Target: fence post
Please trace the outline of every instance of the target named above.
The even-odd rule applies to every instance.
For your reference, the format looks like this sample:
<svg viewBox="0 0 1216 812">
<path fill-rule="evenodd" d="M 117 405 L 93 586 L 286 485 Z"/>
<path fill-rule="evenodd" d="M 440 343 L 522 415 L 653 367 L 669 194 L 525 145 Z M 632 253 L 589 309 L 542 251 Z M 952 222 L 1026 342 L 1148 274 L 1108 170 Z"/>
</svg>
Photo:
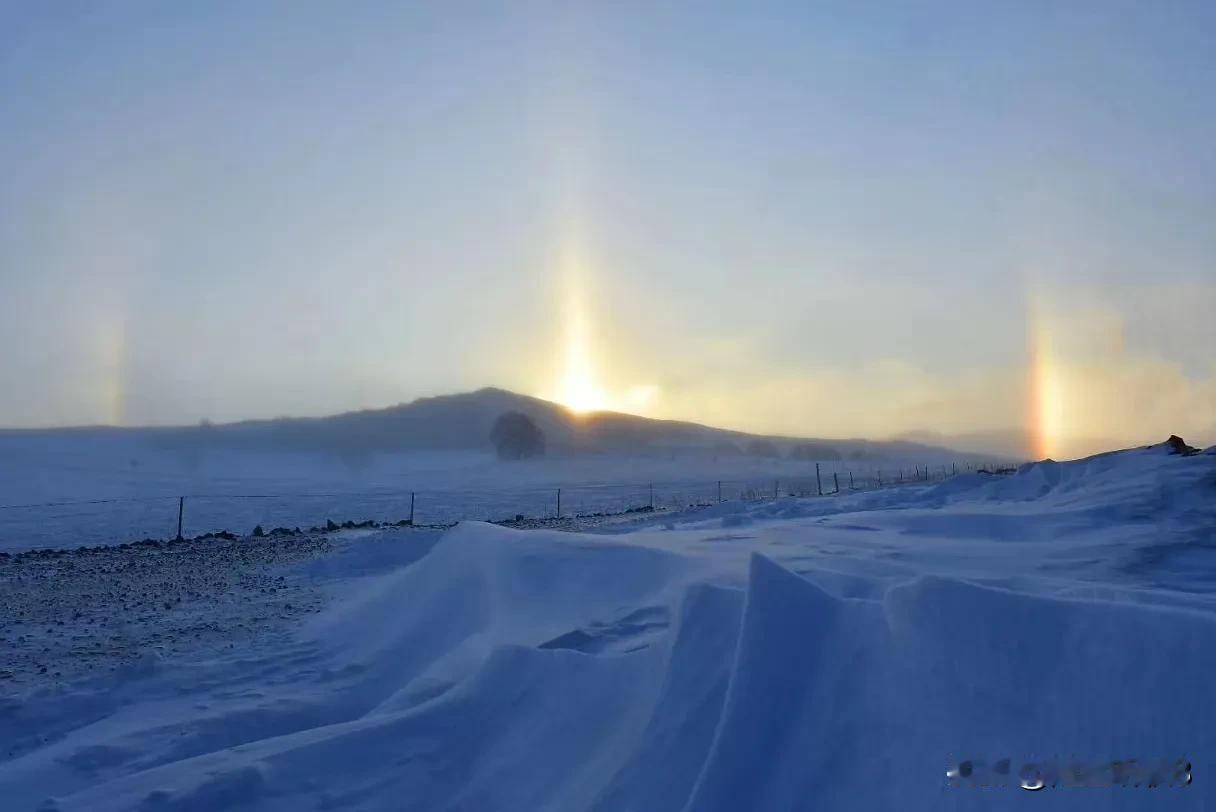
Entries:
<svg viewBox="0 0 1216 812">
<path fill-rule="evenodd" d="M 561 490 L 560 486 L 557 490 L 556 502 L 557 514 L 557 518 L 560 518 L 561 514 Z"/>
<path fill-rule="evenodd" d="M 722 503 L 722 484 L 721 480 L 717 480 L 717 489 L 718 503 Z"/>
<path fill-rule="evenodd" d="M 849 473 L 849 484 L 850 490 L 854 490 L 854 484 L 853 475 L 851 471 Z"/>
<path fill-rule="evenodd" d="M 779 495 L 779 481 L 775 479 L 774 484 L 774 499 L 777 499 Z"/>
<path fill-rule="evenodd" d="M 834 493 L 839 493 L 839 485 L 838 474 L 833 471 L 834 485 L 835 488 Z"/>
<path fill-rule="evenodd" d="M 183 531 L 184 496 L 179 496 L 179 509 L 176 540 L 181 542 L 183 539 Z"/>
<path fill-rule="evenodd" d="M 409 523 L 412 527 L 414 523 L 415 511 L 415 492 L 411 491 L 410 508 Z"/>
<path fill-rule="evenodd" d="M 820 474 L 820 464 L 817 462 L 815 465 L 816 472 L 817 488 L 818 495 L 821 496 L 823 495 L 822 488 L 822 484 Z"/>
<path fill-rule="evenodd" d="M 654 506 L 654 492 L 653 483 L 649 483 L 649 507 L 653 512 Z"/>
</svg>

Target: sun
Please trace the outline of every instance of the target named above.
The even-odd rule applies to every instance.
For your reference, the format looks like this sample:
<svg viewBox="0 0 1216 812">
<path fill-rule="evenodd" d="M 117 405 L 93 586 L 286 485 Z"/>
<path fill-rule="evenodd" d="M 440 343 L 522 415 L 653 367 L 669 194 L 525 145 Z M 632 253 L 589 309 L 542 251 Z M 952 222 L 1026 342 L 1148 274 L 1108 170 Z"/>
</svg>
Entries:
<svg viewBox="0 0 1216 812">
<path fill-rule="evenodd" d="M 591 357 L 586 319 L 578 302 L 571 302 L 567 309 L 567 328 L 564 371 L 560 391 L 559 401 L 574 412 L 585 413 L 604 409 L 607 403 L 604 391 L 598 382 Z"/>
<path fill-rule="evenodd" d="M 595 299 L 590 293 L 589 286 L 593 268 L 584 238 L 585 226 L 579 213 L 582 207 L 571 205 L 559 227 L 560 239 L 557 244 L 555 275 L 560 293 L 558 312 L 561 320 L 561 337 L 558 347 L 561 354 L 555 382 L 556 396 L 551 399 L 579 414 L 608 409 L 609 397 L 599 377 L 597 353 L 593 349 L 592 303 Z"/>
<path fill-rule="evenodd" d="M 584 377 L 568 378 L 563 384 L 562 403 L 575 413 L 584 413 L 598 411 L 604 409 L 604 401 L 601 390 Z"/>
</svg>

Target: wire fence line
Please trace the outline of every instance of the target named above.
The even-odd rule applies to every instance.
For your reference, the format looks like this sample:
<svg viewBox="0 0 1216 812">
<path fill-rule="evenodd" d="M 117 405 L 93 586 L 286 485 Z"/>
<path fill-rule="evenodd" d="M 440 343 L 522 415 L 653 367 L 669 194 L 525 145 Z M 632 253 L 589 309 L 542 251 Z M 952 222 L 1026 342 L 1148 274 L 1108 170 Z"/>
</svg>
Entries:
<svg viewBox="0 0 1216 812">
<path fill-rule="evenodd" d="M 54 501 L 25 504 L 0 504 L 0 549 L 114 544 L 134 540 L 191 538 L 224 532 L 238 536 L 275 531 L 322 531 L 344 526 L 394 525 L 444 527 L 463 520 L 509 521 L 606 516 L 681 509 L 738 500 L 751 501 L 792 496 L 829 496 L 946 479 L 956 474 L 977 471 L 1005 474 L 1007 467 L 958 464 L 859 469 L 837 466 L 826 470 L 816 463 L 814 472 L 798 476 L 753 477 L 741 479 L 696 479 L 635 483 L 540 484 L 510 488 L 486 488 L 263 493 L 193 493 Z"/>
</svg>

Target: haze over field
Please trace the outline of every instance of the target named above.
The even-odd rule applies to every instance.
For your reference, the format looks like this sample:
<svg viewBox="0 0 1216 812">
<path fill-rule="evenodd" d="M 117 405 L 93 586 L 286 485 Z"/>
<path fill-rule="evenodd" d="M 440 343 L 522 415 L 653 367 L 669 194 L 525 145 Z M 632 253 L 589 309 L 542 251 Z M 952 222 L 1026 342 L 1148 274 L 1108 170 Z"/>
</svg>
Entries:
<svg viewBox="0 0 1216 812">
<path fill-rule="evenodd" d="M 7 4 L 0 12 L 0 174 L 0 380 L 0 426 L 189 424 L 281 415 L 323 415 L 494 385 L 563 402 L 762 433 L 839 437 L 1013 438 L 1032 456 L 1064 458 L 1177 434 L 1203 446 L 1216 442 L 1216 106 L 1216 11 L 1210 3 L 944 3 L 910 6 L 767 3 L 712 9 L 674 4 L 511 4 L 465 13 L 449 4 L 251 7 L 246 4 Z"/>
<path fill-rule="evenodd" d="M 495 389 L 424 399 L 401 406 L 331 416 L 155 428 L 111 428 L 0 431 L 0 551 L 173 537 L 179 517 L 184 535 L 255 528 L 326 526 L 328 521 L 400 521 L 408 516 L 428 525 L 459 521 L 616 512 L 647 506 L 667 507 L 783 493 L 833 491 L 837 487 L 865 489 L 923 477 L 930 465 L 936 478 L 950 471 L 992 466 L 999 458 L 909 441 L 831 440 L 748 435 L 689 423 L 657 420 L 609 412 L 578 413 L 558 404 Z M 503 414 L 524 415 L 543 437 L 543 455 L 503 462 L 492 429 Z"/>
</svg>

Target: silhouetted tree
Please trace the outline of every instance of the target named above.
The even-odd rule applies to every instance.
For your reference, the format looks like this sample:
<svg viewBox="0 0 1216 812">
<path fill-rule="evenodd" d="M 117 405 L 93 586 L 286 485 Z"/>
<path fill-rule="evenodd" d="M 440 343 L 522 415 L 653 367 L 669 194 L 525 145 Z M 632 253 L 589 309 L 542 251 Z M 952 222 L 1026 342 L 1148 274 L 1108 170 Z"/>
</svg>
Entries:
<svg viewBox="0 0 1216 812">
<path fill-rule="evenodd" d="M 499 459 L 515 460 L 541 456 L 545 453 L 545 439 L 543 433 L 530 416 L 519 412 L 512 411 L 504 413 L 497 418 L 490 432 L 490 438 L 496 449 Z"/>
</svg>

